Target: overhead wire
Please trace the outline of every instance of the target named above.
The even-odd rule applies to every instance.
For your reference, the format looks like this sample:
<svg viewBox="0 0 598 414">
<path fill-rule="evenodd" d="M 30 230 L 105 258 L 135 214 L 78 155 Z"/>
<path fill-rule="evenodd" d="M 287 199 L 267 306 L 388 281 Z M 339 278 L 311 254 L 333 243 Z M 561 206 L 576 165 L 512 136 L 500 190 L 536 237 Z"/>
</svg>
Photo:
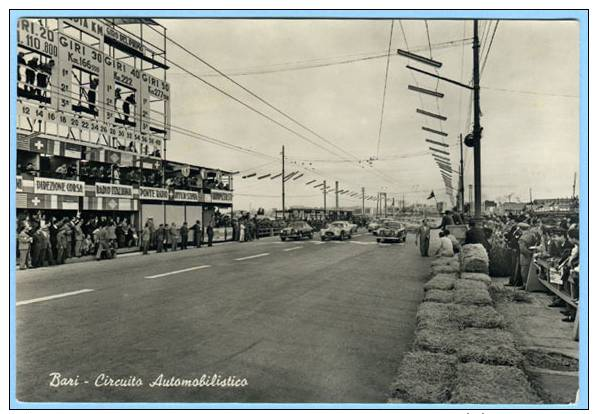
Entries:
<svg viewBox="0 0 598 414">
<path fill-rule="evenodd" d="M 393 33 L 394 27 L 394 20 L 391 20 L 390 32 L 389 36 L 388 49 L 388 56 L 387 56 L 385 72 L 383 94 L 382 99 L 380 120 L 379 125 L 378 137 L 377 146 L 376 158 L 380 157 L 379 156 L 383 125 L 386 96 L 388 81 L 389 68 L 390 60 L 390 55 L 392 44 Z"/>
</svg>

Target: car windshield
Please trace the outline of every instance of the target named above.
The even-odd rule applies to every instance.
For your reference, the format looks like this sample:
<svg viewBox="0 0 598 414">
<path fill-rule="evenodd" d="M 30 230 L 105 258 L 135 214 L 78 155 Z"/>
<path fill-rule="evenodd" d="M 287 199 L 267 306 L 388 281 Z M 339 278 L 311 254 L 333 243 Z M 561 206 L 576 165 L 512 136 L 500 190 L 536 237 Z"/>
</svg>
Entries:
<svg viewBox="0 0 598 414">
<path fill-rule="evenodd" d="M 402 224 L 399 222 L 394 221 L 390 221 L 390 222 L 385 223 L 385 226 L 389 228 L 397 229 L 402 227 Z"/>
<path fill-rule="evenodd" d="M 291 223 L 290 227 L 294 229 L 299 229 L 305 227 L 304 223 L 302 222 L 294 222 L 296 223 Z"/>
<path fill-rule="evenodd" d="M 342 222 L 334 222 L 330 224 L 331 227 L 335 227 L 340 228 L 345 227 L 345 224 Z"/>
</svg>

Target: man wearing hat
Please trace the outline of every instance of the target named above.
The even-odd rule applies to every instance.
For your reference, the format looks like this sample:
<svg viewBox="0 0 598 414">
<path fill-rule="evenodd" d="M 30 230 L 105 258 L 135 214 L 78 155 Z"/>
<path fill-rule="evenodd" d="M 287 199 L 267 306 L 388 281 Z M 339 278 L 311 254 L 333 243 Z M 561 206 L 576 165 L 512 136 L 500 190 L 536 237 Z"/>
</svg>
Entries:
<svg viewBox="0 0 598 414">
<path fill-rule="evenodd" d="M 18 236 L 18 245 L 20 257 L 20 269 L 25 270 L 29 267 L 31 267 L 30 247 L 33 240 L 29 233 L 30 227 L 26 222 Z"/>
<path fill-rule="evenodd" d="M 81 252 L 83 244 L 83 241 L 85 237 L 83 231 L 81 227 L 81 223 L 79 219 L 75 219 L 74 224 L 73 230 L 73 234 L 75 242 L 74 254 L 77 258 L 81 257 Z"/>
<path fill-rule="evenodd" d="M 455 224 L 453 218 L 452 213 L 450 210 L 446 210 L 443 215 L 441 223 L 438 227 L 433 227 L 433 229 L 437 229 L 446 230 L 446 226 Z"/>
<path fill-rule="evenodd" d="M 525 289 L 526 284 L 533 254 L 533 252 L 530 248 L 538 244 L 540 240 L 539 239 L 538 232 L 527 223 L 523 222 L 518 224 L 518 227 L 522 230 L 522 234 L 518 241 L 520 254 L 520 265 L 521 277 L 523 286 L 519 289 Z"/>
</svg>

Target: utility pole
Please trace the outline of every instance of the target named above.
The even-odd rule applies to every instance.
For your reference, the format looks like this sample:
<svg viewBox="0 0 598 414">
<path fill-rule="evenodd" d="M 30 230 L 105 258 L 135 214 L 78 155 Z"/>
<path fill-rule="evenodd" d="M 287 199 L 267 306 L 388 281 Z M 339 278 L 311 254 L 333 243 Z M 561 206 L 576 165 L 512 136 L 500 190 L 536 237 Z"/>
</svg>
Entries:
<svg viewBox="0 0 598 414">
<path fill-rule="evenodd" d="M 387 194 L 385 191 L 384 196 L 384 216 L 386 219 L 387 215 Z"/>
<path fill-rule="evenodd" d="M 463 141 L 462 134 L 460 134 L 460 158 L 459 181 L 459 195 L 460 201 L 459 206 L 459 210 L 462 214 L 464 211 L 464 172 L 463 149 Z"/>
<path fill-rule="evenodd" d="M 472 193 L 473 185 L 471 184 L 470 183 L 468 187 L 469 191 L 469 201 L 470 215 L 471 213 L 472 201 L 473 201 L 472 197 Z"/>
<path fill-rule="evenodd" d="M 362 194 L 362 214 L 365 215 L 365 189 L 363 186 L 361 190 Z"/>
<path fill-rule="evenodd" d="M 480 108 L 480 95 L 479 52 L 478 19 L 473 21 L 473 85 L 474 102 L 473 109 L 474 115 L 473 138 L 474 162 L 475 210 L 475 217 L 476 221 L 481 220 L 481 141 Z"/>
<path fill-rule="evenodd" d="M 338 181 L 335 181 L 335 208 L 338 213 L 339 207 L 339 196 Z"/>
<path fill-rule="evenodd" d="M 529 188 L 529 192 L 530 204 L 534 203 L 533 202 L 532 195 L 532 188 Z"/>
<path fill-rule="evenodd" d="M 577 172 L 574 172 L 573 185 L 573 189 L 572 198 L 575 198 L 576 180 L 577 178 L 576 173 Z"/>
<path fill-rule="evenodd" d="M 283 221 L 285 218 L 285 148 L 283 144 L 282 149 L 282 173 L 281 177 L 282 187 L 282 213 Z"/>
<path fill-rule="evenodd" d="M 324 204 L 324 215 L 326 220 L 327 207 L 326 205 L 327 199 L 327 188 L 326 190 L 327 184 L 325 179 L 323 182 L 323 186 Z"/>
</svg>

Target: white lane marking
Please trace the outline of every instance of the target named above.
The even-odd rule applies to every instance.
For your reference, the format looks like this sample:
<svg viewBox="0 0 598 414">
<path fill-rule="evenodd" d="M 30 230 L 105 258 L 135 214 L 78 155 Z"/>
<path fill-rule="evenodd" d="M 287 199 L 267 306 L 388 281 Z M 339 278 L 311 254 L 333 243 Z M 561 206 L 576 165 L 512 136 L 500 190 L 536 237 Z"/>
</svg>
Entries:
<svg viewBox="0 0 598 414">
<path fill-rule="evenodd" d="M 325 242 L 321 241 L 311 241 L 311 243 L 319 245 L 321 244 L 325 244 Z"/>
<path fill-rule="evenodd" d="M 350 241 L 350 243 L 362 245 L 373 245 L 378 243 L 374 241 L 364 242 L 366 241 L 364 241 Z"/>
<path fill-rule="evenodd" d="M 197 266 L 189 268 L 179 270 L 150 276 L 145 276 L 146 279 L 152 279 L 159 278 L 167 276 L 195 270 L 197 270 L 211 267 L 211 265 L 200 265 L 202 266 Z"/>
<path fill-rule="evenodd" d="M 16 303 L 16 306 L 24 305 L 34 303 L 65 297 L 79 294 L 86 293 L 94 291 L 94 289 L 83 289 L 81 290 L 68 292 L 60 294 L 52 295 L 33 299 L 21 301 Z"/>
<path fill-rule="evenodd" d="M 263 253 L 255 255 L 239 258 L 233 259 L 236 261 L 242 261 L 265 256 L 267 256 L 271 253 Z"/>
<path fill-rule="evenodd" d="M 294 247 L 285 249 L 282 250 L 286 251 L 286 252 L 295 250 L 303 248 L 302 246 L 296 246 L 298 247 Z"/>
</svg>

